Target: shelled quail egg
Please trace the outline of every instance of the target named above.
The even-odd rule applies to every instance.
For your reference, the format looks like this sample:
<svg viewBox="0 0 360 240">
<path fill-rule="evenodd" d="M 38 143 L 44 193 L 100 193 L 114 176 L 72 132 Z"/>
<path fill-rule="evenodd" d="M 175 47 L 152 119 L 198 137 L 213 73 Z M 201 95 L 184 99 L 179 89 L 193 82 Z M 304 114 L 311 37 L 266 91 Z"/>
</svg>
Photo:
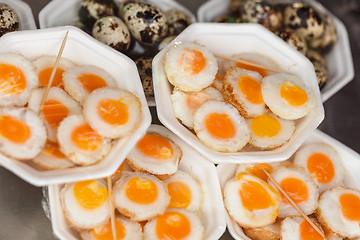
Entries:
<svg viewBox="0 0 360 240">
<path fill-rule="evenodd" d="M 115 16 L 108 16 L 100 18 L 96 21 L 92 29 L 92 34 L 94 38 L 107 45 L 121 52 L 125 51 L 129 48 L 131 39 L 130 33 L 125 23 L 119 18 Z"/>
<path fill-rule="evenodd" d="M 336 28 L 334 22 L 330 16 L 326 15 L 327 16 L 323 16 L 324 20 L 324 31 L 322 35 L 318 38 L 315 38 L 310 41 L 309 40 L 309 45 L 314 48 L 319 49 L 323 52 L 328 52 L 333 46 L 337 41 L 337 37 Z"/>
<path fill-rule="evenodd" d="M 117 11 L 116 5 L 113 0 L 83 0 L 81 3 L 80 8 L 78 13 L 80 22 L 84 25 L 85 28 L 91 30 L 93 26 L 97 19 L 101 18 L 101 17 L 114 15 Z"/>
<path fill-rule="evenodd" d="M 173 36 L 169 36 L 163 39 L 158 46 L 158 50 L 160 51 L 166 47 L 173 39 L 175 39 L 176 36 L 174 34 Z"/>
<path fill-rule="evenodd" d="M 6 33 L 18 30 L 20 27 L 20 23 L 19 18 L 17 14 L 14 9 L 13 9 L 9 6 L 3 3 L 1 3 L 0 6 L 0 37 Z"/>
<path fill-rule="evenodd" d="M 324 57 L 319 51 L 312 49 L 308 48 L 308 49 L 305 55 L 306 55 L 306 56 L 310 61 L 314 63 L 315 62 L 317 62 L 324 66 L 328 66 L 327 65 L 326 61 Z"/>
<path fill-rule="evenodd" d="M 165 13 L 166 15 L 168 27 L 168 33 L 171 35 L 177 35 L 183 31 L 186 27 L 192 23 L 192 22 L 189 16 L 184 12 L 180 10 L 176 9 L 173 9 L 169 10 Z"/>
<path fill-rule="evenodd" d="M 136 58 L 135 62 L 137 66 L 138 70 L 142 83 L 145 94 L 147 97 L 155 95 L 154 94 L 152 76 L 152 58 L 147 58 L 141 57 L 137 59 Z"/>
<path fill-rule="evenodd" d="M 305 54 L 307 51 L 307 44 L 305 38 L 301 35 L 291 30 L 288 29 L 284 30 L 285 29 L 281 30 L 274 33 L 279 36 L 281 38 L 291 46 L 298 50 L 301 53 L 305 55 Z"/>
<path fill-rule="evenodd" d="M 144 3 L 136 3 L 130 2 L 125 4 L 124 5 L 120 12 L 132 35 L 132 36 L 142 44 L 151 45 L 155 44 L 161 41 L 167 34 L 168 28 L 167 23 L 167 19 L 165 13 L 158 8 Z"/>
<path fill-rule="evenodd" d="M 234 15 L 228 14 L 226 14 L 228 13 L 224 14 L 218 17 L 214 20 L 214 22 L 225 23 L 241 23 L 242 21 L 243 20 L 239 17 Z"/>
</svg>

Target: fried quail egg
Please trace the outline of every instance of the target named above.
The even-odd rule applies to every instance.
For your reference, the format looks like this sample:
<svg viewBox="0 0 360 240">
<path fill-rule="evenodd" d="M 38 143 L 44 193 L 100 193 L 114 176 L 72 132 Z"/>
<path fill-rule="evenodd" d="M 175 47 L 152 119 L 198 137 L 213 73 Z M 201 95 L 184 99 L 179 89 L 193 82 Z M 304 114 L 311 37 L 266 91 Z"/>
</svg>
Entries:
<svg viewBox="0 0 360 240">
<path fill-rule="evenodd" d="M 203 192 L 200 185 L 199 181 L 191 176 L 191 175 L 183 171 L 178 170 L 175 174 L 168 179 L 163 181 L 167 184 L 167 188 L 170 196 L 170 203 L 168 208 L 176 208 L 185 209 L 189 211 L 196 211 L 200 208 L 202 201 L 202 194 Z"/>
<path fill-rule="evenodd" d="M 48 139 L 55 142 L 57 129 L 61 121 L 66 117 L 73 114 L 81 114 L 82 110 L 81 106 L 63 90 L 57 87 L 50 88 L 48 96 L 42 108 L 40 116 L 43 120 L 47 130 Z M 34 90 L 33 89 L 28 105 L 28 107 L 36 113 L 38 113 L 44 93 L 45 93 L 45 88 L 39 88 Z"/>
<path fill-rule="evenodd" d="M 285 120 L 278 117 L 271 113 L 269 113 L 256 117 L 252 119 L 247 119 L 248 124 L 250 129 L 250 139 L 249 143 L 252 145 L 261 149 L 273 149 L 281 146 L 288 142 L 292 136 L 295 131 L 295 122 L 291 120 Z"/>
<path fill-rule="evenodd" d="M 239 174 L 234 178 L 226 183 L 224 190 L 224 203 L 227 210 L 232 219 L 238 223 L 241 227 L 258 227 L 270 224 L 274 222 L 278 214 L 281 200 L 280 195 L 273 187 L 266 182 L 248 173 L 244 172 Z"/>
<path fill-rule="evenodd" d="M 284 240 L 323 240 L 323 238 L 306 220 L 302 217 L 286 217 L 281 223 L 281 239 Z M 310 218 L 312 222 L 314 222 L 321 230 L 321 228 L 315 218 Z"/>
<path fill-rule="evenodd" d="M 295 120 L 303 117 L 309 113 L 316 104 L 316 99 L 314 94 L 311 89 L 305 86 L 302 80 L 298 77 L 294 75 L 286 73 L 277 73 L 263 78 L 262 85 L 262 95 L 265 102 L 272 112 L 278 116 L 283 119 L 290 120 Z"/>
<path fill-rule="evenodd" d="M 221 92 L 216 89 L 212 87 L 207 87 L 201 91 L 192 93 L 187 93 L 182 91 L 175 88 L 171 96 L 172 107 L 175 117 L 179 119 L 187 128 L 193 129 L 193 116 L 196 110 L 204 103 L 209 100 L 216 100 L 220 101 L 224 100 Z"/>
<path fill-rule="evenodd" d="M 144 239 L 151 240 L 162 240 L 166 239 L 177 240 L 200 240 L 204 239 L 204 228 L 199 217 L 193 213 L 182 209 L 173 209 L 169 208 L 166 212 L 159 216 L 151 220 L 145 225 L 144 232 Z"/>
<path fill-rule="evenodd" d="M 142 233 L 142 229 L 140 224 L 120 216 L 116 216 L 115 222 L 116 232 L 116 240 L 143 240 Z M 113 240 L 114 238 L 112 230 L 111 222 L 110 220 L 104 224 L 95 227 L 89 231 L 85 231 L 81 232 L 81 238 L 84 240 Z"/>
<path fill-rule="evenodd" d="M 48 83 L 54 67 L 56 61 L 56 57 L 54 56 L 42 56 L 38 58 L 33 62 L 38 76 L 40 86 L 47 86 Z M 62 76 L 64 72 L 75 66 L 75 64 L 71 62 L 71 61 L 64 58 L 61 58 L 54 76 L 53 81 L 51 86 L 54 87 L 59 87 L 63 89 L 64 89 L 63 83 L 62 80 Z"/>
<path fill-rule="evenodd" d="M 0 37 L 6 33 L 15 31 L 20 29 L 20 22 L 19 17 L 15 10 L 6 4 L 5 3 L 1 3 L 0 6 L 0 16 L 1 20 L 0 29 Z"/>
<path fill-rule="evenodd" d="M 316 184 L 309 174 L 301 168 L 287 167 L 279 167 L 272 172 L 271 175 L 274 179 L 280 186 L 292 199 L 302 210 L 306 215 L 312 214 L 316 209 L 318 205 L 319 192 Z M 300 216 L 300 214 L 288 201 L 285 196 L 281 194 L 281 203 L 279 212 L 278 217 L 283 218 L 290 216 Z M 273 184 L 270 182 L 271 186 Z"/>
<path fill-rule="evenodd" d="M 183 91 L 190 92 L 199 91 L 209 86 L 213 81 L 218 70 L 218 64 L 214 55 L 207 49 L 194 43 L 187 42 L 183 42 L 174 45 L 170 48 L 165 56 L 165 71 L 167 78 L 171 84 Z"/>
<path fill-rule="evenodd" d="M 244 117 L 248 118 L 252 117 L 256 117 L 262 115 L 266 112 L 265 105 L 262 95 L 261 88 L 261 84 L 262 78 L 260 74 L 256 72 L 246 70 L 236 67 L 231 67 L 225 76 L 225 80 L 223 86 L 222 92 L 226 100 L 239 110 L 240 114 Z"/>
<path fill-rule="evenodd" d="M 248 142 L 250 138 L 250 133 L 249 128 L 244 118 L 239 113 L 237 109 L 231 105 L 225 102 L 210 100 L 200 106 L 194 114 L 194 130 L 201 141 L 206 145 L 218 151 L 225 152 L 235 152 L 241 150 Z"/>
<path fill-rule="evenodd" d="M 106 223 L 110 218 L 108 192 L 105 181 L 101 180 L 89 180 L 73 183 L 67 183 L 62 189 L 60 195 L 62 207 L 64 212 L 65 218 L 69 224 L 71 226 L 78 230 L 86 229 L 90 229 L 102 224 Z"/>
<path fill-rule="evenodd" d="M 268 171 L 266 172 L 271 173 L 274 169 L 280 165 L 279 163 L 275 162 L 273 163 L 254 163 L 244 164 L 240 164 L 236 167 L 236 171 L 235 175 L 236 177 L 239 173 L 246 172 L 247 172 L 259 178 L 264 181 L 266 181 L 268 180 L 268 176 L 265 174 L 263 170 Z"/>
<path fill-rule="evenodd" d="M 103 159 L 111 149 L 111 143 L 110 139 L 104 138 L 94 131 L 86 121 L 82 115 L 72 115 L 65 118 L 60 124 L 58 128 L 57 135 L 57 139 L 63 153 L 72 161 L 77 164 L 82 165 L 90 165 L 95 163 Z"/>
<path fill-rule="evenodd" d="M 10 157 L 18 159 L 30 159 L 34 157 L 41 152 L 45 144 L 46 140 L 46 130 L 44 125 L 40 118 L 32 111 L 24 108 L 0 108 L 0 152 Z"/>
<path fill-rule="evenodd" d="M 94 66 L 83 65 L 74 67 L 63 73 L 63 81 L 66 91 L 76 100 L 81 103 L 82 103 L 89 93 L 96 89 L 104 87 L 118 87 L 113 77 L 103 70 Z"/>
<path fill-rule="evenodd" d="M 133 133 L 141 121 L 142 117 L 141 112 L 141 104 L 138 98 L 133 94 L 125 90 L 112 88 L 101 88 L 90 93 L 84 102 L 84 115 L 90 126 L 98 133 L 102 136 L 110 138 L 116 138 L 128 136 Z"/>
<path fill-rule="evenodd" d="M 166 15 L 168 27 L 168 34 L 171 35 L 177 35 L 181 33 L 185 28 L 191 24 L 191 20 L 188 15 L 184 12 L 178 9 L 171 9 L 165 12 Z"/>
<path fill-rule="evenodd" d="M 143 138 L 138 141 L 136 145 L 127 156 L 127 161 L 132 167 L 138 171 L 145 172 L 155 175 L 161 179 L 167 178 L 174 174 L 178 169 L 178 165 L 180 160 L 182 156 L 182 152 L 179 146 L 175 143 L 169 138 L 155 132 L 148 132 Z"/>
<path fill-rule="evenodd" d="M 316 183 L 318 185 L 320 193 L 326 190 L 330 189 L 343 183 L 345 171 L 343 166 L 342 161 L 339 155 L 335 149 L 329 145 L 322 143 L 310 143 L 302 146 L 296 153 L 294 159 L 294 164 L 298 166 L 303 167 L 309 173 Z"/>
<path fill-rule="evenodd" d="M 270 240 L 279 240 L 280 238 L 280 223 L 276 221 L 276 222 L 262 227 L 258 227 L 244 228 L 243 230 L 246 236 L 250 238 L 252 240 L 265 240 L 263 239 Z"/>
<path fill-rule="evenodd" d="M 114 202 L 117 209 L 120 213 L 136 221 L 142 221 L 151 219 L 165 212 L 166 209 L 170 202 L 170 197 L 164 183 L 159 180 L 154 176 L 145 173 L 127 172 L 123 172 L 122 176 L 119 181 L 116 182 L 113 189 L 114 193 Z"/>
<path fill-rule="evenodd" d="M 26 104 L 30 96 L 32 89 L 38 86 L 38 79 L 36 74 L 34 68 L 33 64 L 27 59 L 21 55 L 14 54 L 8 53 L 0 54 L 0 106 L 12 106 L 10 105 L 22 106 Z"/>
<path fill-rule="evenodd" d="M 343 238 L 351 238 L 360 237 L 360 192 L 356 190 L 350 189 L 339 186 L 324 192 L 321 196 L 319 200 L 319 207 L 316 213 L 320 223 L 330 230 L 332 232 L 338 235 Z"/>
</svg>

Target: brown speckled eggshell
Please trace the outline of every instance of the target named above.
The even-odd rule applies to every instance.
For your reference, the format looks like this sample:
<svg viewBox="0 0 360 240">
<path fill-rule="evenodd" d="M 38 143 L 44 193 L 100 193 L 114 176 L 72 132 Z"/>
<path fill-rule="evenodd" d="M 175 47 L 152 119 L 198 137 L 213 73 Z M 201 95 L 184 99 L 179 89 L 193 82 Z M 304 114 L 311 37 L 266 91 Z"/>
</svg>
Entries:
<svg viewBox="0 0 360 240">
<path fill-rule="evenodd" d="M 6 33 L 18 30 L 20 27 L 20 23 L 19 18 L 17 14 L 14 9 L 13 9 L 9 6 L 5 4 L 1 3 L 0 6 L 0 37 Z"/>
</svg>

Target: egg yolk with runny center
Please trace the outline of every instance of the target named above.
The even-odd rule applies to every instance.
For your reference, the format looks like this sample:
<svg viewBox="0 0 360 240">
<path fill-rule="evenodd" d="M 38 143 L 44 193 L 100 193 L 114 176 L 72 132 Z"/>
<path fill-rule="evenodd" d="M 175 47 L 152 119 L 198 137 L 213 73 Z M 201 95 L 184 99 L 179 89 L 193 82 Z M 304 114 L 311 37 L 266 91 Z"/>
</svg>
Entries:
<svg viewBox="0 0 360 240">
<path fill-rule="evenodd" d="M 14 143 L 21 144 L 26 142 L 31 136 L 31 130 L 27 123 L 21 120 L 11 116 L 0 116 L 0 132 L 1 136 Z"/>
<path fill-rule="evenodd" d="M 172 157 L 174 153 L 173 147 L 172 146 L 168 140 L 161 136 L 150 134 L 146 134 L 136 145 L 138 150 L 147 156 L 152 158 L 164 160 Z"/>
<path fill-rule="evenodd" d="M 290 82 L 286 82 L 282 84 L 280 88 L 280 96 L 287 101 L 290 105 L 295 106 L 300 106 L 306 103 L 308 99 L 307 93 L 301 88 L 298 86 Z"/>
<path fill-rule="evenodd" d="M 258 163 L 260 164 L 255 164 L 255 166 L 248 168 L 246 171 L 258 177 L 264 181 L 267 181 L 268 177 L 264 171 L 264 170 L 269 173 L 273 168 L 268 164 L 266 163 Z"/>
<path fill-rule="evenodd" d="M 107 199 L 108 193 L 107 189 L 99 184 L 99 182 L 95 180 L 89 180 L 87 181 L 83 181 L 75 183 L 74 186 L 73 190 L 75 197 L 77 201 L 83 208 L 88 209 L 94 209 L 99 207 L 102 206 Z"/>
<path fill-rule="evenodd" d="M 268 76 L 267 72 L 264 69 L 256 67 L 257 66 L 253 66 L 242 63 L 237 63 L 235 66 L 240 68 L 248 70 L 257 72 L 263 77 L 264 77 Z M 245 61 L 252 62 L 248 60 L 247 60 Z"/>
<path fill-rule="evenodd" d="M 284 178 L 280 183 L 281 188 L 288 194 L 294 202 L 298 204 L 303 202 L 307 200 L 309 196 L 308 189 L 306 183 L 300 179 L 296 178 Z M 283 203 L 285 203 L 290 204 L 286 198 L 282 193 L 281 195 Z"/>
<path fill-rule="evenodd" d="M 240 90 L 245 96 L 246 99 L 251 103 L 256 104 L 260 104 L 264 103 L 264 101 L 262 97 L 261 87 L 261 83 L 259 82 L 255 79 L 251 77 L 247 76 L 241 76 L 238 81 L 238 86 Z"/>
<path fill-rule="evenodd" d="M 323 240 L 323 238 L 309 223 L 305 220 L 303 220 L 300 225 L 300 232 L 301 240 Z"/>
<path fill-rule="evenodd" d="M 97 108 L 98 113 L 103 120 L 107 123 L 113 125 L 123 125 L 127 123 L 129 119 L 129 114 L 128 105 L 124 104 L 121 100 L 107 99 L 103 99 L 98 103 Z"/>
<path fill-rule="evenodd" d="M 184 183 L 179 181 L 175 181 L 173 182 L 169 182 L 167 185 L 168 191 L 171 198 L 170 201 L 168 208 L 179 208 L 186 209 L 189 205 L 191 201 L 191 191 L 188 186 Z"/>
<path fill-rule="evenodd" d="M 239 192 L 241 199 L 241 200 L 243 207 L 249 211 L 251 211 L 270 208 L 269 207 L 271 206 L 272 200 L 270 195 L 262 184 L 259 183 L 254 181 L 247 181 L 241 184 L 241 188 Z"/>
<path fill-rule="evenodd" d="M 206 65 L 206 60 L 202 53 L 203 52 L 198 51 L 194 49 L 184 49 L 182 53 L 179 63 L 180 66 L 185 73 L 189 75 L 194 75 L 199 73 L 203 70 Z"/>
<path fill-rule="evenodd" d="M 315 176 L 318 182 L 323 184 L 328 183 L 332 180 L 335 174 L 335 172 L 333 164 L 329 157 L 328 158 L 325 154 L 319 153 L 313 153 L 308 159 L 307 164 L 307 168 L 310 173 Z"/>
<path fill-rule="evenodd" d="M 52 67 L 48 67 L 39 72 L 39 74 L 38 76 L 40 84 L 44 86 L 47 86 L 50 79 L 53 69 Z M 57 68 L 51 86 L 52 87 L 60 86 L 60 84 L 62 89 L 62 75 L 64 72 L 64 70 L 60 68 Z"/>
<path fill-rule="evenodd" d="M 180 240 L 186 237 L 190 234 L 191 230 L 191 225 L 189 220 L 186 216 L 181 213 L 173 211 L 168 211 L 170 212 L 165 212 L 163 215 L 159 216 L 156 222 L 156 234 L 159 240 Z"/>
<path fill-rule="evenodd" d="M 59 146 L 57 143 L 47 142 L 47 143 L 43 151 L 43 152 L 56 158 L 61 159 L 65 158 L 65 155 L 60 151 Z"/>
<path fill-rule="evenodd" d="M 111 221 L 110 219 L 107 223 L 96 227 L 92 230 L 92 233 L 95 239 L 98 240 L 112 240 L 114 239 L 111 225 Z M 125 238 L 126 234 L 126 230 L 124 226 L 120 221 L 116 220 L 115 222 L 116 234 L 116 240 L 120 240 Z"/>
<path fill-rule="evenodd" d="M 101 136 L 94 131 L 88 124 L 83 124 L 85 125 L 81 125 L 74 129 L 74 130 L 71 137 L 72 141 L 76 146 L 82 150 L 89 151 L 94 151 L 99 148 L 102 142 L 102 140 Z"/>
<path fill-rule="evenodd" d="M 22 71 L 17 67 L 12 65 L 6 64 L 2 63 L 4 64 L 0 64 L 0 90 L 3 94 L 10 95 L 17 95 L 22 93 L 25 89 L 27 84 L 26 79 Z"/>
<path fill-rule="evenodd" d="M 258 117 L 257 117 L 252 120 L 250 126 L 251 129 L 255 135 L 261 138 L 270 138 L 275 136 L 279 133 L 281 129 L 281 125 L 279 121 L 274 117 L 267 115 L 263 115 Z"/>
<path fill-rule="evenodd" d="M 236 133 L 236 129 L 233 123 L 228 114 L 212 113 L 205 118 L 205 126 L 208 132 L 214 137 L 220 139 L 228 139 L 234 137 Z"/>
<path fill-rule="evenodd" d="M 107 85 L 106 81 L 102 78 L 94 74 L 86 73 L 85 73 L 78 76 L 78 79 L 82 85 L 83 88 L 89 93 L 96 89 L 104 87 L 107 87 Z"/>
<path fill-rule="evenodd" d="M 344 217 L 352 221 L 355 221 L 360 222 L 360 198 L 357 196 L 353 194 L 349 193 L 344 193 L 346 194 L 342 194 L 339 199 L 342 213 Z"/>
<path fill-rule="evenodd" d="M 60 123 L 64 118 L 68 116 L 69 112 L 69 109 L 64 105 L 60 102 L 56 100 L 47 100 L 42 109 L 42 113 L 43 113 L 45 119 L 50 126 L 54 127 L 58 127 Z"/>
<path fill-rule="evenodd" d="M 132 201 L 136 203 L 143 204 L 148 204 L 153 202 L 157 199 L 158 191 L 156 184 L 150 180 L 137 177 L 133 177 L 135 178 L 132 178 L 127 182 L 125 192 L 127 197 Z"/>
</svg>

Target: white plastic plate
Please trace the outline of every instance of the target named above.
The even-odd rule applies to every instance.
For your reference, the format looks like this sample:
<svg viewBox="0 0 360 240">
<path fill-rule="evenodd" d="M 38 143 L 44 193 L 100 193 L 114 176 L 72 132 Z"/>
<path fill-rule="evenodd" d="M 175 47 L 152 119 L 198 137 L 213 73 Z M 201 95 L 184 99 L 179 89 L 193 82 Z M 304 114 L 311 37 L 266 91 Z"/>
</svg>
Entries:
<svg viewBox="0 0 360 240">
<path fill-rule="evenodd" d="M 345 169 L 345 173 L 344 186 L 352 188 L 360 191 L 360 181 L 358 169 L 360 169 L 360 155 L 354 151 L 338 141 L 324 133 L 316 129 L 307 139 L 304 143 L 325 143 L 334 147 L 339 154 L 342 160 Z M 236 169 L 236 164 L 219 164 L 217 167 L 218 176 L 220 181 L 221 189 L 223 189 L 227 181 L 234 177 Z M 233 238 L 237 240 L 252 240 L 243 233 L 242 229 L 234 220 L 233 222 L 227 213 L 227 226 L 229 231 Z"/>
<path fill-rule="evenodd" d="M 131 149 L 142 136 L 150 125 L 151 121 L 151 115 L 145 97 L 135 63 L 126 56 L 100 43 L 79 29 L 71 26 L 36 30 L 21 31 L 9 33 L 0 38 L 0 53 L 18 53 L 30 59 L 34 59 L 43 55 L 57 56 L 62 41 L 67 31 L 69 31 L 68 37 L 62 57 L 66 58 L 79 65 L 93 65 L 103 69 L 111 75 L 118 82 L 118 87 L 130 91 L 138 97 L 142 106 L 142 120 L 140 125 L 133 134 L 127 137 L 117 140 L 109 154 L 100 162 L 94 165 L 55 170 L 41 170 L 23 161 L 19 161 L 12 159 L 0 154 L 0 164 L 26 181 L 34 185 L 39 186 L 62 183 L 109 176 L 116 170 Z"/>
<path fill-rule="evenodd" d="M 186 28 L 173 42 L 155 56 L 153 63 L 153 75 L 155 98 L 159 120 L 168 128 L 213 163 L 234 163 L 257 162 L 268 162 L 285 160 L 290 157 L 312 131 L 316 129 L 324 117 L 324 110 L 322 104 L 315 74 L 312 63 L 306 58 L 268 30 L 260 25 L 256 24 L 243 24 L 239 25 L 231 24 L 207 23 L 195 23 Z M 281 147 L 274 150 L 262 151 L 248 151 L 244 150 L 236 153 L 223 153 L 213 150 L 206 146 L 188 129 L 177 120 L 173 113 L 170 97 L 172 92 L 172 86 L 168 81 L 165 75 L 163 61 L 166 53 L 172 44 L 182 41 L 195 42 L 204 46 L 215 54 L 229 56 L 244 52 L 252 52 L 262 54 L 278 63 L 281 69 L 293 73 L 301 78 L 307 87 L 311 88 L 315 95 L 317 100 L 315 106 L 308 115 L 296 121 L 296 130 L 290 141 Z"/>
<path fill-rule="evenodd" d="M 324 102 L 346 85 L 354 78 L 354 69 L 350 46 L 348 35 L 345 25 L 335 16 L 320 4 L 316 1 L 310 0 L 302 0 L 307 2 L 319 11 L 331 16 L 334 21 L 338 37 L 338 41 L 330 52 L 325 55 L 328 66 L 327 68 L 328 72 L 328 79 L 326 84 L 321 90 L 321 97 L 323 102 Z M 228 12 L 229 12 L 229 6 L 230 0 L 209 0 L 199 7 L 197 14 L 198 22 L 212 22 L 217 17 Z"/>
<path fill-rule="evenodd" d="M 0 0 L 0 3 L 4 3 L 8 5 L 13 8 L 18 15 L 20 20 L 20 30 L 30 30 L 37 29 L 32 11 L 28 4 L 27 3 L 20 0 Z"/>
<path fill-rule="evenodd" d="M 171 139 L 177 144 L 178 144 L 183 152 L 183 156 L 179 164 L 179 169 L 190 174 L 195 178 L 200 181 L 204 194 L 203 202 L 201 206 L 202 218 L 202 222 L 205 228 L 205 240 L 216 240 L 220 238 L 224 232 L 226 227 L 226 215 L 221 194 L 220 185 L 218 180 L 215 166 L 206 160 L 180 139 L 164 127 L 159 125 L 151 125 L 149 130 L 153 132 L 157 132 L 162 135 Z M 78 233 L 70 227 L 65 220 L 60 200 L 60 191 L 64 185 L 54 185 L 49 187 L 49 200 L 52 223 L 52 228 L 57 237 L 64 240 L 71 240 L 80 239 Z"/>
</svg>

